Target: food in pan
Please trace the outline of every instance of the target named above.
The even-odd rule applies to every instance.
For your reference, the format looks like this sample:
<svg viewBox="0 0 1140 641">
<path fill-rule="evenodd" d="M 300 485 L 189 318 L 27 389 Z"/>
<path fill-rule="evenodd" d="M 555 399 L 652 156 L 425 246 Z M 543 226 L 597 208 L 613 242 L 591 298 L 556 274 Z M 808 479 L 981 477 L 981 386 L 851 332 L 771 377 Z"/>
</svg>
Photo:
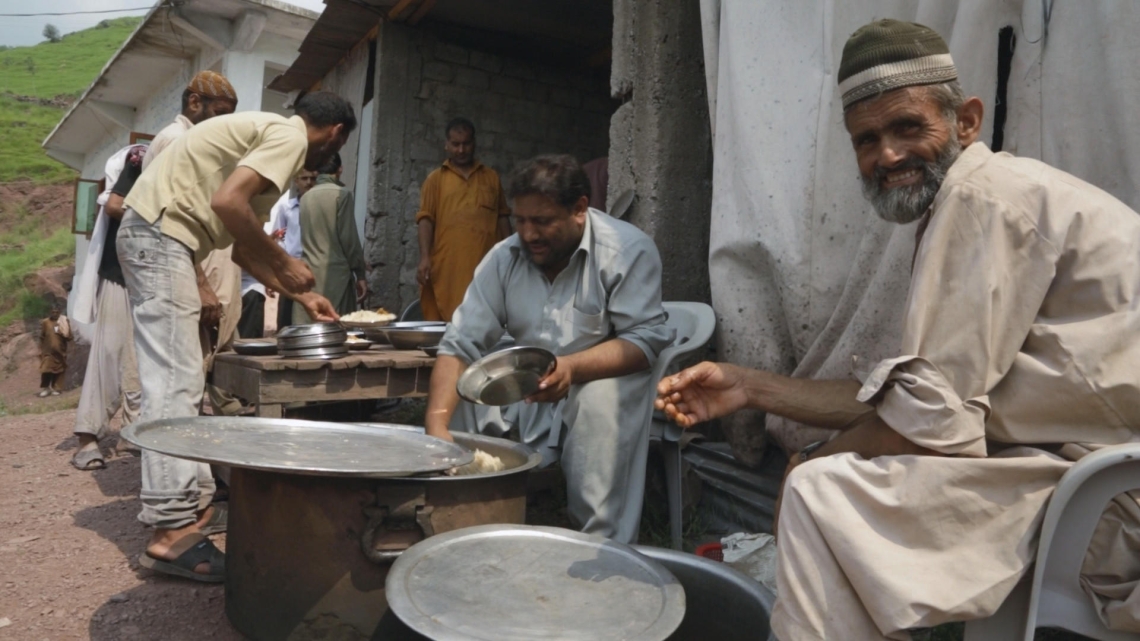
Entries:
<svg viewBox="0 0 1140 641">
<path fill-rule="evenodd" d="M 381 307 L 375 311 L 367 310 L 356 311 L 340 317 L 342 321 L 363 323 L 380 322 L 389 322 L 397 319 L 396 315 L 389 312 Z"/>
</svg>

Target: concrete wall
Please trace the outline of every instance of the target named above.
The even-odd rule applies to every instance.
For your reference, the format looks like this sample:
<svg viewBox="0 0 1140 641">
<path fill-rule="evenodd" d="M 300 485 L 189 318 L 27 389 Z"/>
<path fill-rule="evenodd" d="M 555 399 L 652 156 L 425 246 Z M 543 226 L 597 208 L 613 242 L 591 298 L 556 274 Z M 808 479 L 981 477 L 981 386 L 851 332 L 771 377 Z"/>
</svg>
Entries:
<svg viewBox="0 0 1140 641">
<path fill-rule="evenodd" d="M 663 299 L 709 302 L 708 245 L 712 192 L 712 152 L 698 0 L 614 0 L 614 23 L 611 89 L 613 97 L 624 101 L 611 120 L 609 163 L 609 207 L 627 189 L 635 190 L 635 203 L 626 218 L 653 237 L 663 257 Z"/>
<path fill-rule="evenodd" d="M 366 237 L 373 302 L 397 312 L 419 296 L 414 274 L 419 255 L 413 217 L 419 206 L 420 184 L 445 159 L 443 127 L 450 118 L 462 115 L 472 120 L 477 127 L 477 159 L 504 175 L 516 162 L 541 153 L 572 153 L 583 162 L 607 154 L 609 121 L 615 104 L 609 99 L 605 77 L 536 65 L 528 61 L 498 56 L 440 41 L 429 32 L 385 23 L 381 27 L 377 43 L 375 110 L 371 155 L 373 169 Z"/>
</svg>

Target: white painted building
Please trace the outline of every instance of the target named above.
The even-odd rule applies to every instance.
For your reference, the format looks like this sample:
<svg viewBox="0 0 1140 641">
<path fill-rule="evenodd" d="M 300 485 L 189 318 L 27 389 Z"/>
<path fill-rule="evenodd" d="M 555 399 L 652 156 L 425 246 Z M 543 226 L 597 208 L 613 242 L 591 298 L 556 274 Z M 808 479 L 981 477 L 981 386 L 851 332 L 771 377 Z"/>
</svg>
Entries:
<svg viewBox="0 0 1140 641">
<path fill-rule="evenodd" d="M 136 139 L 149 139 L 173 120 L 180 111 L 182 94 L 192 75 L 207 68 L 226 75 L 238 94 L 237 111 L 258 110 L 290 114 L 283 107 L 286 95 L 266 89 L 271 80 L 291 66 L 298 54 L 298 48 L 320 14 L 275 0 L 160 0 L 113 56 L 102 71 L 42 143 L 48 155 L 81 172 L 76 201 L 76 275 L 82 272 L 87 246 L 86 234 L 94 223 L 92 193 L 97 193 L 97 182 L 102 179 L 106 160 L 117 150 Z"/>
</svg>

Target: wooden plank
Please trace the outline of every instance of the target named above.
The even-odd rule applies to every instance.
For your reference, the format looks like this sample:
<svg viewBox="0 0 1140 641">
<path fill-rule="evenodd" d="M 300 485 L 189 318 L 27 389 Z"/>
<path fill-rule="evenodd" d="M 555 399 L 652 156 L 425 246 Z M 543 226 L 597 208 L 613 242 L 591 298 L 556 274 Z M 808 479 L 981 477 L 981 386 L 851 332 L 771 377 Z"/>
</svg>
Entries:
<svg viewBox="0 0 1140 641">
<path fill-rule="evenodd" d="M 230 362 L 215 360 L 212 375 L 214 385 L 248 401 L 256 402 L 259 396 L 261 374 L 260 370 L 252 369 Z"/>
<path fill-rule="evenodd" d="M 260 397 L 262 402 L 281 403 L 300 401 L 316 401 L 355 400 L 383 398 L 400 395 L 390 393 L 389 369 L 357 369 L 353 370 L 322 370 L 302 371 L 290 370 L 266 373 L 262 383 Z M 407 391 L 414 392 L 414 383 Z"/>
<path fill-rule="evenodd" d="M 271 418 L 282 418 L 284 413 L 284 406 L 281 404 L 271 404 L 259 403 L 256 407 L 256 414 L 258 417 Z"/>
</svg>

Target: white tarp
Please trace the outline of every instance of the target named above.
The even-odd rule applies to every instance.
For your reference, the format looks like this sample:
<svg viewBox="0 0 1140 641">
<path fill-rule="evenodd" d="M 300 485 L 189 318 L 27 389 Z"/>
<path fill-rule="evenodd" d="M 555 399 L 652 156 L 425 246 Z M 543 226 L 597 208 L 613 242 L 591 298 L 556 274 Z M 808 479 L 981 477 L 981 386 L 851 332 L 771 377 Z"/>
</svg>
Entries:
<svg viewBox="0 0 1140 641">
<path fill-rule="evenodd" d="M 880 221 L 862 197 L 854 156 L 844 126 L 835 77 L 846 38 L 861 25 L 881 17 L 917 21 L 938 30 L 949 43 L 966 93 L 981 96 L 987 110 L 981 141 L 991 143 L 997 77 L 999 29 L 1010 25 L 1017 39 L 1009 82 L 1004 151 L 1041 159 L 1100 186 L 1135 208 L 1140 204 L 1140 128 L 1134 125 L 1140 80 L 1134 69 L 1140 57 L 1140 42 L 1133 36 L 1140 23 L 1140 4 L 1130 0 L 1089 2 L 1032 0 L 701 0 L 714 141 L 714 189 L 710 247 L 711 296 L 718 315 L 721 358 L 733 362 L 801 377 L 844 378 L 852 375 L 852 356 L 859 356 L 861 369 L 896 353 L 914 246 L 914 225 L 899 227 Z M 798 448 L 821 436 L 813 430 L 796 430 L 780 418 L 768 417 L 769 433 L 787 447 Z M 726 426 L 740 457 L 751 459 L 747 443 L 759 433 L 756 416 L 739 416 Z"/>
</svg>

